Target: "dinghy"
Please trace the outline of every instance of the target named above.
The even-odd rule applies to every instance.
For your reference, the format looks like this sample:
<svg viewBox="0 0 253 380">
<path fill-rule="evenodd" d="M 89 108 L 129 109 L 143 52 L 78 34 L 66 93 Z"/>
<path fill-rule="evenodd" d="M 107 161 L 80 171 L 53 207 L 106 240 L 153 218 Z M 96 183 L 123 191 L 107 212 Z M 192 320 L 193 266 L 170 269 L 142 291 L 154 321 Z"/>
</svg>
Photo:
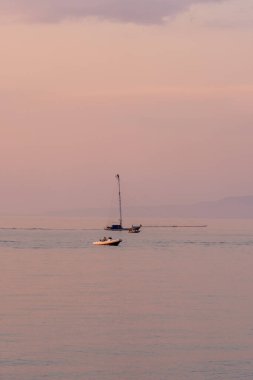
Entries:
<svg viewBox="0 0 253 380">
<path fill-rule="evenodd" d="M 103 237 L 105 238 L 98 240 L 100 241 L 93 242 L 94 245 L 105 245 L 118 246 L 122 241 L 122 239 L 112 239 L 110 236 L 109 238 Z"/>
</svg>

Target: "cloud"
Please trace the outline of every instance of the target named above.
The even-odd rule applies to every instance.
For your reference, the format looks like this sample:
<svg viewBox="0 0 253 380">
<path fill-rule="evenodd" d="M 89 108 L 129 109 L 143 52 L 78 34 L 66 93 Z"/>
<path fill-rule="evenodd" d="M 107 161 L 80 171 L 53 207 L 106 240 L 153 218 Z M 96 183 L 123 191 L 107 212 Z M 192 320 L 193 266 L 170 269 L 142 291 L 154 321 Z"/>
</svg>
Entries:
<svg viewBox="0 0 253 380">
<path fill-rule="evenodd" d="M 188 9 L 191 5 L 195 4 L 220 2 L 223 0 L 0 0 L 0 13 L 21 17 L 23 19 L 42 22 L 56 22 L 67 19 L 79 19 L 89 17 L 94 17 L 122 22 L 128 22 L 144 24 L 160 24 L 166 18 Z"/>
</svg>

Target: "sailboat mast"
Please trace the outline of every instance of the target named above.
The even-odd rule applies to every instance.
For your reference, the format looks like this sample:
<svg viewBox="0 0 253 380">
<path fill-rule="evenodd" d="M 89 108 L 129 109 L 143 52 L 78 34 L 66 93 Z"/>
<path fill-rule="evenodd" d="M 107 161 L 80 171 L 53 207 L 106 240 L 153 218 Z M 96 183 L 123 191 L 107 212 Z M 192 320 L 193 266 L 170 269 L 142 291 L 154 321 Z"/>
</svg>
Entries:
<svg viewBox="0 0 253 380">
<path fill-rule="evenodd" d="M 119 198 L 119 205 L 120 221 L 119 219 L 120 223 L 120 226 L 122 226 L 122 213 L 121 198 L 121 194 L 120 181 L 120 177 L 118 173 L 116 176 L 118 182 Z"/>
</svg>

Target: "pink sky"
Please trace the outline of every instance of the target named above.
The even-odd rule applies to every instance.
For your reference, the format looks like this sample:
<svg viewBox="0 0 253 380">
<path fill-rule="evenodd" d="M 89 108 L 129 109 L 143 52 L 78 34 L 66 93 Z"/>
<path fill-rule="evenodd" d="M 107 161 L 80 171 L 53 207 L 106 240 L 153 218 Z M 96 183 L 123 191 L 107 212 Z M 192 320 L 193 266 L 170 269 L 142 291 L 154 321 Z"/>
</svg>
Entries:
<svg viewBox="0 0 253 380">
<path fill-rule="evenodd" d="M 126 204 L 132 205 L 152 205 L 182 203 L 217 199 L 225 196 L 253 194 L 252 164 L 253 160 L 253 52 L 252 48 L 253 26 L 252 0 L 210 1 L 149 1 L 148 12 L 143 5 L 143 0 L 120 7 L 116 1 L 109 7 L 106 0 L 96 2 L 96 9 L 91 9 L 91 1 L 52 1 L 48 9 L 47 2 L 25 1 L 13 1 L 11 9 L 8 1 L 0 0 L 0 32 L 1 60 L 0 83 L 1 172 L 0 209 L 1 213 L 37 213 L 64 209 L 109 206 L 116 172 L 121 174 Z"/>
</svg>

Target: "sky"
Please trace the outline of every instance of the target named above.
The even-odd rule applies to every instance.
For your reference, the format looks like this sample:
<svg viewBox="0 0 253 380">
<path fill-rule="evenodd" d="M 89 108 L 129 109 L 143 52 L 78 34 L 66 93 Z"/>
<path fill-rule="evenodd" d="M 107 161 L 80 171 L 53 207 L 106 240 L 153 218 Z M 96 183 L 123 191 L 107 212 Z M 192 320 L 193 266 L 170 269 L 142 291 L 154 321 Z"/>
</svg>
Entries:
<svg viewBox="0 0 253 380">
<path fill-rule="evenodd" d="M 125 206 L 137 206 L 173 204 L 215 200 L 228 196 L 253 195 L 253 178 L 252 173 L 253 151 L 252 147 L 253 137 L 253 4 L 252 0 L 120 0 L 12 0 L 0 0 L 0 43 L 1 59 L 0 82 L 0 170 L 1 174 L 0 209 L 1 214 L 36 214 L 90 207 L 109 207 L 116 182 L 115 173 L 121 174 L 123 202 Z"/>
</svg>

